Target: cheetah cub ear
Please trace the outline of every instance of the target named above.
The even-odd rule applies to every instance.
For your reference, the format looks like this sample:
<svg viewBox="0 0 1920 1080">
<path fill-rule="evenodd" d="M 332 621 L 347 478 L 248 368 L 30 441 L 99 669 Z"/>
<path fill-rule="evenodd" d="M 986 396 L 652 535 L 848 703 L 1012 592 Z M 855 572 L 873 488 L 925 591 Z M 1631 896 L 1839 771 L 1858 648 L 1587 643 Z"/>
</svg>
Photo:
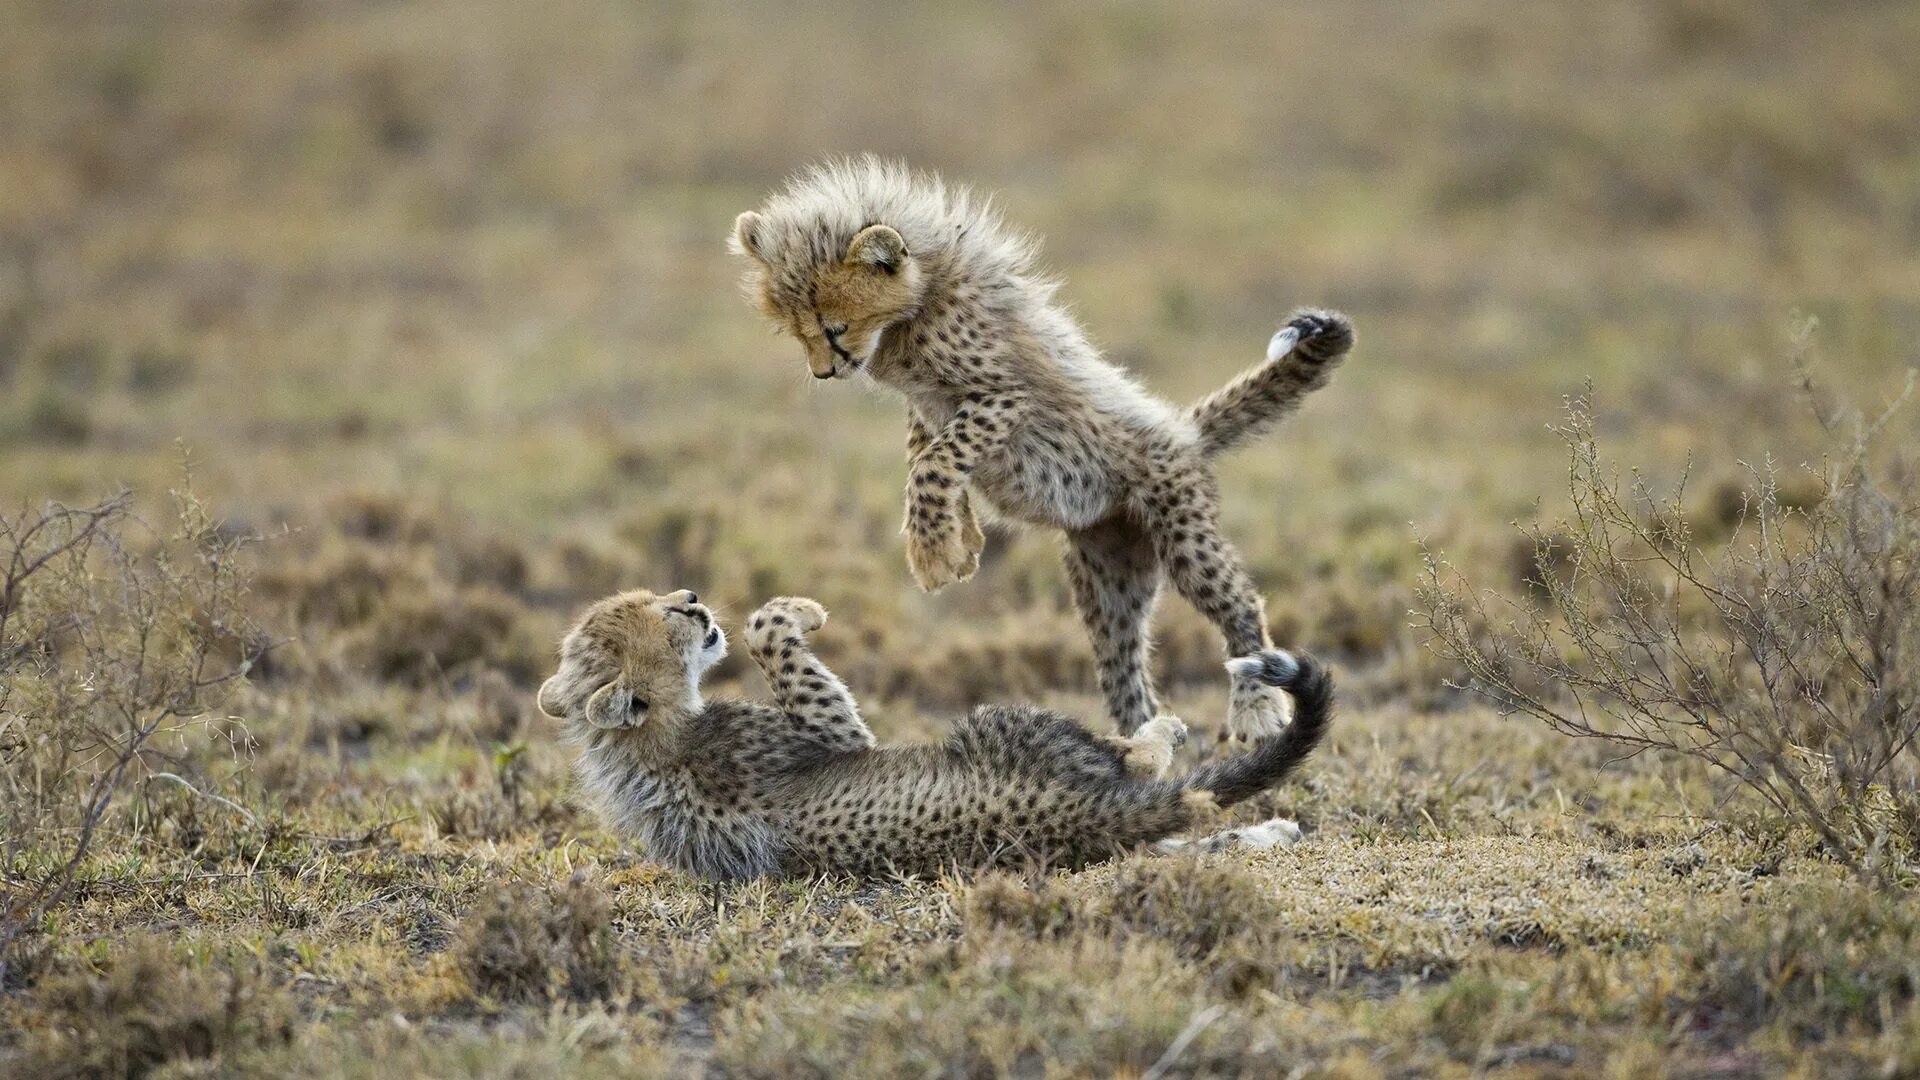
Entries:
<svg viewBox="0 0 1920 1080">
<path fill-rule="evenodd" d="M 570 666 L 563 666 L 562 670 L 543 684 L 537 695 L 537 705 L 543 713 L 554 719 L 565 719 L 576 713 L 590 725 L 605 729 L 635 728 L 644 723 L 651 713 L 651 702 L 619 681 L 596 687 L 584 680 L 582 671 Z"/>
<path fill-rule="evenodd" d="M 648 720 L 651 712 L 651 703 L 644 697 L 625 686 L 616 683 L 602 687 L 589 696 L 584 711 L 584 719 L 594 727 L 605 729 L 625 729 L 639 727 Z"/>
<path fill-rule="evenodd" d="M 584 698 L 594 688 L 582 684 L 576 665 L 563 664 L 561 670 L 544 682 L 537 693 L 536 704 L 542 713 L 553 719 L 564 719 L 570 711 L 579 706 Z"/>
<path fill-rule="evenodd" d="M 896 274 L 905 262 L 909 253 L 903 237 L 898 231 L 884 224 L 876 224 L 863 229 L 851 241 L 846 257 L 848 263 L 865 265 L 889 275 Z"/>
<path fill-rule="evenodd" d="M 747 255 L 764 262 L 763 245 L 763 235 L 764 217 L 753 211 L 742 212 L 736 219 L 729 246 L 734 254 Z"/>
</svg>

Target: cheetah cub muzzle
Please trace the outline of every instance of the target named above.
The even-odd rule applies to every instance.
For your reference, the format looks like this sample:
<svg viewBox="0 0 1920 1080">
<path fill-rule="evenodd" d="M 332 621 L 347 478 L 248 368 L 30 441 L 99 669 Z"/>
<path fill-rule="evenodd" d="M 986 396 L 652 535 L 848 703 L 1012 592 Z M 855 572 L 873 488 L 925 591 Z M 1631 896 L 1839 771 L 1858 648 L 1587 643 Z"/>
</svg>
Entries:
<svg viewBox="0 0 1920 1080">
<path fill-rule="evenodd" d="M 1028 706 L 981 706 L 937 745 L 878 747 L 846 685 L 811 652 L 806 637 L 826 623 L 826 610 L 809 598 L 775 598 L 751 615 L 745 629 L 746 648 L 771 688 L 771 701 L 705 700 L 700 677 L 727 652 L 728 639 L 711 612 L 689 591 L 658 594 L 638 589 L 593 604 L 563 640 L 558 670 L 539 690 L 539 707 L 562 722 L 578 751 L 577 775 L 592 804 L 613 827 L 640 840 L 650 858 L 691 872 L 725 880 L 794 873 L 901 874 L 998 865 L 1075 867 L 1153 844 L 1164 850 L 1270 846 L 1297 838 L 1298 828 L 1282 820 L 1189 841 L 1181 838 L 1215 812 L 1277 785 L 1322 740 L 1332 709 L 1332 681 L 1313 659 L 1270 650 L 1261 668 L 1246 675 L 1293 694 L 1300 707 L 1292 725 L 1240 755 L 1215 760 L 1181 778 L 1166 776 L 1184 725 L 1171 716 L 1158 717 L 1126 738 L 1099 737 L 1064 715 Z"/>
</svg>

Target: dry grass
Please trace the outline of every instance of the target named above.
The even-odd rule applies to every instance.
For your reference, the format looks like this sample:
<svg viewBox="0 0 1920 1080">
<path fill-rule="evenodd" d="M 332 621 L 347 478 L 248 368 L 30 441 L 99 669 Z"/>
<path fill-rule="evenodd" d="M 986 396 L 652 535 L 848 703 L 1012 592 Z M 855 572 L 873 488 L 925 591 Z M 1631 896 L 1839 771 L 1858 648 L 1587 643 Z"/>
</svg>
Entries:
<svg viewBox="0 0 1920 1080">
<path fill-rule="evenodd" d="M 1410 627 L 1424 539 L 1473 580 L 1518 593 L 1556 569 L 1554 545 L 1515 548 L 1511 520 L 1561 517 L 1562 462 L 1546 423 L 1591 384 L 1599 446 L 1666 487 L 1692 462 L 1695 540 L 1725 541 L 1747 469 L 1770 453 L 1785 477 L 1825 445 L 1786 391 L 1788 330 L 1813 315 L 1824 377 L 1869 406 L 1917 359 L 1920 225 L 1920 14 L 1901 4 L 1764 2 L 1110 5 L 694 5 L 646 0 L 385 3 L 30 1 L 0 6 L 0 509 L 85 502 L 129 484 L 145 519 L 164 522 L 185 443 L 222 538 L 256 535 L 248 609 L 280 644 L 212 714 L 160 732 L 121 790 L 63 900 L 30 928 L 39 961 L 0 1000 L 0 1074 L 711 1075 L 1908 1075 L 1920 1070 L 1910 892 L 1877 892 L 1697 761 L 1661 761 L 1502 719 L 1445 687 L 1458 676 Z M 975 700 L 1024 697 L 1094 716 L 1089 660 L 1049 538 L 996 533 L 976 582 L 932 599 L 911 590 L 898 537 L 903 432 L 899 405 L 812 381 L 739 299 L 721 241 L 733 216 L 805 160 L 874 149 L 1001 190 L 1010 217 L 1037 230 L 1095 337 L 1169 396 L 1191 400 L 1241 368 L 1292 304 L 1338 304 L 1361 325 L 1362 351 L 1283 433 L 1223 465 L 1227 525 L 1268 595 L 1276 635 L 1336 660 L 1348 710 L 1303 778 L 1245 813 L 1297 815 L 1312 831 L 1297 850 L 1182 862 L 1135 860 L 1063 877 L 706 887 L 652 867 L 568 800 L 567 757 L 529 698 L 574 607 L 615 587 L 693 585 L 734 618 L 774 592 L 817 595 L 836 615 L 820 644 L 888 739 L 926 738 Z M 1213 632 L 1170 602 L 1156 659 L 1175 706 L 1200 729 L 1218 724 L 1223 695 Z M 63 846 L 14 844 L 1 871 L 10 902 L 46 878 Z M 719 669 L 720 692 L 759 690 L 736 659 Z M 21 753 L 19 717 L 0 711 L 0 755 Z"/>
</svg>

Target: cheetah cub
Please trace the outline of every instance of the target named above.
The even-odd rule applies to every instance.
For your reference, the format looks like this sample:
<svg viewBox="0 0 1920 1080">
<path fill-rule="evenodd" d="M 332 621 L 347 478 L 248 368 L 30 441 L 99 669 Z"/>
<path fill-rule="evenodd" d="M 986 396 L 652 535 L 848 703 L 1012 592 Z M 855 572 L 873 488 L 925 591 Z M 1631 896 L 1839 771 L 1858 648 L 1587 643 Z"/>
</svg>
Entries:
<svg viewBox="0 0 1920 1080">
<path fill-rule="evenodd" d="M 908 402 L 906 544 L 910 570 L 929 592 L 972 576 L 984 542 L 975 507 L 982 500 L 1003 519 L 1065 530 L 1064 558 L 1075 603 L 1090 633 L 1107 710 L 1121 733 L 1132 733 L 1159 711 L 1147 668 L 1149 624 L 1163 577 L 1223 633 L 1229 656 L 1257 659 L 1272 648 L 1260 599 L 1239 555 L 1221 534 L 1212 458 L 1271 426 L 1327 380 L 1354 342 L 1348 318 L 1325 310 L 1298 312 L 1270 341 L 1266 361 L 1190 408 L 1177 408 L 1152 395 L 1095 349 L 1034 269 L 1035 245 L 1007 229 L 990 207 L 928 176 L 870 158 L 818 166 L 736 221 L 730 247 L 747 258 L 744 289 L 780 331 L 799 338 L 816 379 L 860 375 L 902 394 Z M 1233 713 L 1228 730 L 1243 739 L 1270 736 L 1287 723 L 1286 698 L 1272 687 L 1240 677 L 1232 686 L 1250 705 Z"/>
<path fill-rule="evenodd" d="M 780 597 L 761 607 L 747 623 L 747 648 L 773 691 L 772 702 L 703 700 L 701 675 L 727 653 L 727 636 L 693 593 L 630 591 L 591 606 L 563 641 L 558 672 L 539 690 L 538 703 L 580 748 L 577 776 L 609 825 L 640 838 L 649 857 L 692 873 L 724 879 L 816 872 L 874 875 L 1013 864 L 1075 867 L 1147 844 L 1165 850 L 1274 845 L 1297 839 L 1298 829 L 1283 819 L 1194 841 L 1177 838 L 1212 812 L 1276 785 L 1323 737 L 1331 707 L 1331 680 L 1313 660 L 1270 650 L 1249 676 L 1292 691 L 1300 707 L 1292 726 L 1244 754 L 1215 761 L 1180 779 L 1162 778 L 1181 727 L 1172 717 L 1156 718 L 1131 739 L 1100 738 L 1061 714 L 1030 707 L 980 706 L 939 745 L 878 748 L 846 686 L 810 652 L 805 635 L 823 624 L 827 614 L 814 600 Z"/>
</svg>

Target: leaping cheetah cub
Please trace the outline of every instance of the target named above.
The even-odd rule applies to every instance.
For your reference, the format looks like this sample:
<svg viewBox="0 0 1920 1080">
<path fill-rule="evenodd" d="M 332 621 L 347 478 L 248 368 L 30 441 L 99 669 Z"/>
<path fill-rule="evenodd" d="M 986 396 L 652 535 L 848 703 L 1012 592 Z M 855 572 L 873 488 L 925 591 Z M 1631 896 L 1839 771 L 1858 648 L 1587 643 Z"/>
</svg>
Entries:
<svg viewBox="0 0 1920 1080">
<path fill-rule="evenodd" d="M 870 158 L 815 167 L 735 223 L 731 247 L 749 258 L 744 288 L 779 330 L 799 338 L 816 379 L 865 375 L 908 400 L 907 557 L 914 577 L 929 592 L 972 576 L 984 542 L 970 496 L 980 496 L 1003 518 L 1064 529 L 1067 570 L 1074 599 L 1092 638 L 1106 708 L 1120 732 L 1134 732 L 1159 711 L 1147 669 L 1149 623 L 1163 576 L 1223 633 L 1230 656 L 1256 659 L 1272 648 L 1258 595 L 1239 555 L 1221 534 L 1212 457 L 1273 425 L 1327 379 L 1355 340 L 1347 317 L 1330 311 L 1300 311 L 1271 339 L 1266 360 L 1189 409 L 1166 404 L 1100 355 L 1053 295 L 1056 285 L 1034 271 L 1035 245 L 1008 230 L 991 208 L 931 177 Z M 1251 739 L 1271 735 L 1286 724 L 1286 699 L 1270 687 L 1241 678 L 1234 689 L 1252 703 L 1229 720 L 1232 733 Z"/>
<path fill-rule="evenodd" d="M 700 677 L 726 653 L 727 638 L 694 593 L 632 591 L 592 606 L 563 640 L 559 670 L 539 689 L 538 702 L 581 748 L 577 775 L 611 826 L 641 838 L 649 857 L 693 873 L 726 880 L 812 871 L 871 875 L 1012 864 L 1077 867 L 1148 843 L 1163 849 L 1287 844 L 1299 835 L 1292 823 L 1281 819 L 1192 842 L 1176 838 L 1215 810 L 1274 786 L 1322 740 L 1331 708 L 1331 680 L 1313 660 L 1272 650 L 1248 676 L 1288 689 L 1300 705 L 1292 726 L 1246 753 L 1211 763 L 1180 779 L 1161 778 L 1182 725 L 1171 717 L 1156 718 L 1131 738 L 1098 737 L 1063 715 L 1032 707 L 980 706 L 939 745 L 878 748 L 849 691 L 809 650 L 804 635 L 824 624 L 825 611 L 811 599 L 781 598 L 768 602 L 748 620 L 748 650 L 773 690 L 773 702 L 703 700 Z"/>
</svg>

